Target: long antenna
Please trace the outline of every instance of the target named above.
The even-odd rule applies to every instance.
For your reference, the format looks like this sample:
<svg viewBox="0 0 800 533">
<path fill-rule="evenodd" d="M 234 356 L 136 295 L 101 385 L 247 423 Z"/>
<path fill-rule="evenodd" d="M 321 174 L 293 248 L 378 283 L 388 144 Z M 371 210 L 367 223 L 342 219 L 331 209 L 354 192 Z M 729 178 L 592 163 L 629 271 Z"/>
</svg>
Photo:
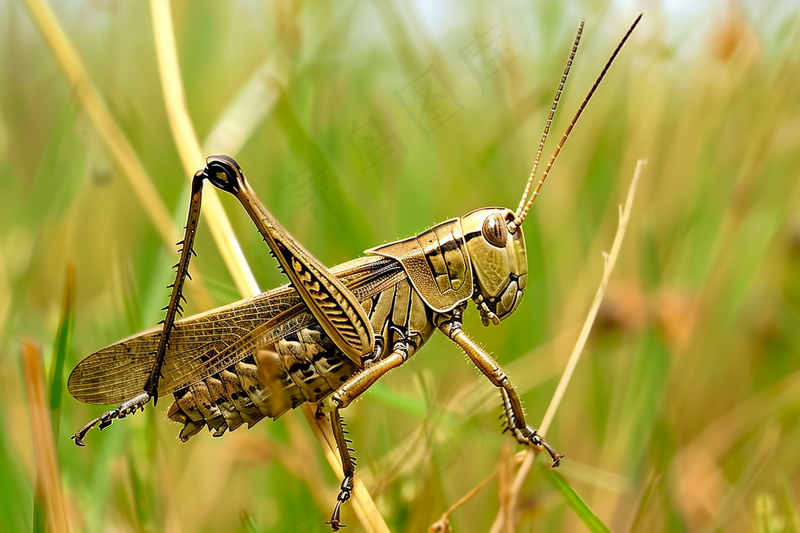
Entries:
<svg viewBox="0 0 800 533">
<path fill-rule="evenodd" d="M 552 121 L 573 61 L 576 54 L 586 19 L 582 19 L 579 25 L 572 49 L 557 90 L 550 111 L 538 149 L 534 163 L 522 197 L 516 212 L 514 224 L 517 228 L 522 222 L 520 218 L 528 197 L 538 166 L 540 159 Z"/>
<path fill-rule="evenodd" d="M 521 211 L 518 209 L 513 225 L 519 227 L 526 217 L 530 208 L 534 202 L 546 178 L 550 171 L 555 160 L 580 116 L 624 44 L 627 40 L 641 19 L 643 14 L 640 14 L 633 23 L 609 59 L 569 125 L 564 134 L 561 140 L 554 151 L 535 189 L 527 203 Z M 526 189 L 526 196 L 530 186 L 530 178 Z M 537 154 L 537 164 L 539 157 Z"/>
</svg>

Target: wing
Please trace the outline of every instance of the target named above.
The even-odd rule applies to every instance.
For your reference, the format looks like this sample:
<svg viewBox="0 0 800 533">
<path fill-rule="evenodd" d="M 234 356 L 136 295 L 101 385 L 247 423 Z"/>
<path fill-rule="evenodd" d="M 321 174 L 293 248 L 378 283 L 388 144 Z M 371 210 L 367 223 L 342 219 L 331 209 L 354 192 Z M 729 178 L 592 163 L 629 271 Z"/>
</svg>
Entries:
<svg viewBox="0 0 800 533">
<path fill-rule="evenodd" d="M 159 382 L 159 395 L 165 395 L 177 391 L 189 384 L 213 375 L 254 353 L 257 349 L 317 322 L 292 286 L 283 286 L 244 300 L 178 321 L 170 339 L 170 345 L 162 369 L 163 376 Z M 68 388 L 72 396 L 82 402 L 94 404 L 117 404 L 129 399 L 142 391 L 155 359 L 161 328 L 157 327 L 117 342 L 87 357 L 78 364 L 69 377 Z M 406 277 L 401 265 L 394 260 L 378 257 L 364 257 L 332 268 L 331 272 L 362 302 L 395 284 Z"/>
</svg>

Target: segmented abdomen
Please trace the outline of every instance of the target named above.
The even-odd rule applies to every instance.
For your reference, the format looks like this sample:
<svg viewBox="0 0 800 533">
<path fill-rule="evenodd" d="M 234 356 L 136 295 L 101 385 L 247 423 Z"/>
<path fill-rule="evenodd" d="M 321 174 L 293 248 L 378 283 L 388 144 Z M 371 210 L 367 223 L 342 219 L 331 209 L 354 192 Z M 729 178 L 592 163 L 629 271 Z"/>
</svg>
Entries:
<svg viewBox="0 0 800 533">
<path fill-rule="evenodd" d="M 221 436 L 228 430 L 234 430 L 246 422 L 249 427 L 266 417 L 276 419 L 285 412 L 307 401 L 314 402 L 328 394 L 357 370 L 356 365 L 343 355 L 319 326 L 315 325 L 292 334 L 263 349 L 219 373 L 174 393 L 175 400 L 167 414 L 170 419 L 185 424 L 179 437 L 184 442 L 208 425 L 214 436 Z"/>
<path fill-rule="evenodd" d="M 168 418 L 184 424 L 179 438 L 184 442 L 207 426 L 214 436 L 221 436 L 228 430 L 234 430 L 246 422 L 249 427 L 266 417 L 275 419 L 304 402 L 318 402 L 359 370 L 357 365 L 339 351 L 318 324 L 313 324 L 258 350 L 252 355 L 221 372 L 191 385 L 174 393 L 175 400 L 168 412 Z M 404 339 L 409 341 L 409 356 L 430 338 L 434 330 L 431 312 L 407 280 L 403 280 L 362 302 L 375 332 L 384 348 L 383 355 L 388 355 L 394 343 Z"/>
</svg>

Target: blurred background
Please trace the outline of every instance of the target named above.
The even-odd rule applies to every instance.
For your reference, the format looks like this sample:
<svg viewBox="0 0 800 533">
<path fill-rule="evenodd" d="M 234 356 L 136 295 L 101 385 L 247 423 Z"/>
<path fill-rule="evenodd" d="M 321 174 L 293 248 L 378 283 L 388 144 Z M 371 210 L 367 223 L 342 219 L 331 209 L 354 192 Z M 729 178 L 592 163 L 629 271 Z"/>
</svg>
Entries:
<svg viewBox="0 0 800 533">
<path fill-rule="evenodd" d="M 608 57 L 638 12 L 645 16 L 574 130 L 525 225 L 530 273 L 526 296 L 518 310 L 498 327 L 484 328 L 471 304 L 465 326 L 504 365 L 519 390 L 531 424 L 539 426 L 594 297 L 637 159 L 647 158 L 622 250 L 595 327 L 547 438 L 566 457 L 559 472 L 610 531 L 800 532 L 800 5 L 794 1 L 588 1 L 493 2 L 172 2 L 170 6 L 186 108 L 204 155 L 222 152 L 236 157 L 262 201 L 292 234 L 328 266 L 347 261 L 378 244 L 413 235 L 442 221 L 488 205 L 517 206 L 580 18 L 587 26 L 545 150 L 549 154 Z M 206 432 L 181 445 L 177 426 L 164 419 L 171 399 L 89 438 L 85 450 L 75 447 L 67 436 L 106 408 L 77 403 L 59 386 L 82 357 L 160 321 L 188 203 L 189 176 L 204 160 L 182 157 L 166 108 L 150 3 L 106 0 L 51 2 L 51 19 L 39 0 L 1 0 L 0 5 L 0 514 L 0 531 L 39 531 L 43 510 L 34 504 L 41 433 L 32 430 L 31 382 L 19 355 L 26 338 L 42 349 L 56 448 L 64 505 L 73 532 L 324 531 L 340 481 L 336 479 L 299 410 L 215 440 Z M 499 395 L 453 344 L 437 335 L 410 363 L 386 377 L 344 413 L 359 457 L 359 473 L 391 531 L 423 531 L 520 448 L 501 432 Z M 519 495 L 515 531 L 586 531 L 538 458 Z M 200 225 L 187 311 L 204 311 L 242 298 L 204 219 Z M 247 217 L 231 197 L 220 199 L 262 291 L 286 282 Z M 500 508 L 499 476 L 449 518 L 455 532 L 489 531 Z M 74 266 L 74 311 L 61 312 L 70 265 Z M 343 512 L 348 531 L 365 531 L 349 505 Z"/>
</svg>

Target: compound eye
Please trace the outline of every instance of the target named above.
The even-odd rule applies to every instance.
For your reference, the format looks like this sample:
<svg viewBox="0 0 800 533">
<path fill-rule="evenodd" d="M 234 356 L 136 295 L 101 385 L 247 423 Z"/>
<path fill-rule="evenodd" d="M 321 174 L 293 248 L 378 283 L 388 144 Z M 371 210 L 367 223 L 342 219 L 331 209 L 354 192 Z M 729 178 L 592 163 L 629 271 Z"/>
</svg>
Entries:
<svg viewBox="0 0 800 533">
<path fill-rule="evenodd" d="M 495 213 L 486 218 L 482 227 L 482 236 L 492 245 L 499 248 L 502 248 L 506 246 L 507 236 L 507 225 L 499 214 Z"/>
</svg>

